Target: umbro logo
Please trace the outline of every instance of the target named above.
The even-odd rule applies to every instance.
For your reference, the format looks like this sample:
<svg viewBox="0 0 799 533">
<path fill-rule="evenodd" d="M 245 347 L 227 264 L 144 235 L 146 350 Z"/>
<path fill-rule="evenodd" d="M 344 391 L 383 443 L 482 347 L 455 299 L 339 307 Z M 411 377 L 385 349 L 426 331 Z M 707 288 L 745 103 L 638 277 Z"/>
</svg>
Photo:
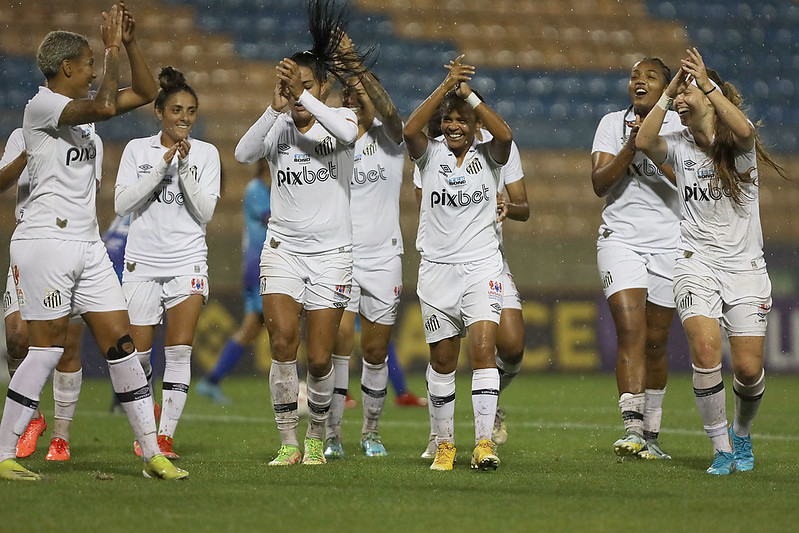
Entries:
<svg viewBox="0 0 799 533">
<path fill-rule="evenodd" d="M 152 165 L 145 163 L 146 164 L 139 165 L 138 168 L 143 172 L 148 172 L 153 168 Z"/>
<path fill-rule="evenodd" d="M 282 155 L 288 155 L 288 154 L 290 150 L 290 145 L 283 143 L 279 143 L 278 146 L 278 153 Z"/>
<path fill-rule="evenodd" d="M 688 159 L 684 161 L 684 166 L 685 170 L 689 170 L 693 169 L 694 166 L 696 166 L 696 162 L 692 160 Z"/>
<path fill-rule="evenodd" d="M 452 172 L 451 168 L 447 165 L 443 164 L 441 165 L 440 166 L 440 171 L 448 174 Z"/>
</svg>

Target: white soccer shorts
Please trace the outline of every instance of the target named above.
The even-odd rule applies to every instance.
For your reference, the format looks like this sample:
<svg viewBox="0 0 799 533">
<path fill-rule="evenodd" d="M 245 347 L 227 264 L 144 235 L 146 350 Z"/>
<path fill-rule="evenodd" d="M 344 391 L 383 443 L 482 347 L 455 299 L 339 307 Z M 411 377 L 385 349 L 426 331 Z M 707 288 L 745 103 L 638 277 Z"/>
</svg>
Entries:
<svg viewBox="0 0 799 533">
<path fill-rule="evenodd" d="M 127 301 L 130 324 L 136 326 L 151 326 L 161 323 L 166 310 L 171 308 L 188 299 L 191 295 L 198 294 L 203 296 L 203 305 L 207 302 L 209 294 L 209 286 L 207 277 L 199 275 L 186 275 L 153 280 L 137 281 L 123 281 L 122 286 L 123 292 Z"/>
<path fill-rule="evenodd" d="M 511 309 L 522 310 L 522 302 L 520 294 L 515 284 L 508 262 L 503 260 L 503 270 L 501 282 L 502 283 L 503 301 L 503 309 Z"/>
<path fill-rule="evenodd" d="M 400 255 L 389 257 L 384 257 L 356 260 L 353 265 L 353 283 L 347 310 L 354 313 L 359 313 L 372 322 L 387 325 L 393 325 L 396 321 L 402 289 L 402 267 Z"/>
<path fill-rule="evenodd" d="M 606 298 L 622 290 L 637 288 L 647 289 L 647 300 L 662 307 L 675 308 L 673 286 L 674 265 L 677 255 L 677 250 L 661 253 L 640 253 L 626 247 L 613 243 L 603 243 L 598 245 L 597 262 L 604 293 Z"/>
</svg>

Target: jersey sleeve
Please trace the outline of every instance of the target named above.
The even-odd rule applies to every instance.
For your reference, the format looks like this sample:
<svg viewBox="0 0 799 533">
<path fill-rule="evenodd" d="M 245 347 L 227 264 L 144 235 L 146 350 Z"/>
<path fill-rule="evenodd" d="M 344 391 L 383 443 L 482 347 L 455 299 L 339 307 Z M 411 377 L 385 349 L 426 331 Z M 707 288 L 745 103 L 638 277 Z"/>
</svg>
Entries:
<svg viewBox="0 0 799 533">
<path fill-rule="evenodd" d="M 96 151 L 95 164 L 95 176 L 98 186 L 102 183 L 102 170 L 104 154 L 104 145 L 102 139 L 95 132 L 94 139 Z"/>
<path fill-rule="evenodd" d="M 10 135 L 6 143 L 2 157 L 0 159 L 0 168 L 2 168 L 9 164 L 17 158 L 25 148 L 24 138 L 22 132 L 22 128 L 16 128 Z"/>
<path fill-rule="evenodd" d="M 198 183 L 201 188 L 218 199 L 220 197 L 221 177 L 221 165 L 218 150 L 215 146 L 209 143 L 206 159 L 199 172 Z"/>
<path fill-rule="evenodd" d="M 129 142 L 125 147 L 119 165 L 115 186 L 129 186 L 134 184 L 138 181 L 135 154 L 134 140 Z"/>
<path fill-rule="evenodd" d="M 618 144 L 619 134 L 623 128 L 621 121 L 623 117 L 619 121 L 618 113 L 611 113 L 604 116 L 601 120 L 595 133 L 592 149 L 592 153 L 601 152 L 607 153 L 615 156 L 620 150 Z"/>
<path fill-rule="evenodd" d="M 72 99 L 68 97 L 57 93 L 49 92 L 47 93 L 40 93 L 30 101 L 26 109 L 26 123 L 32 130 L 51 131 L 57 130 L 60 117 L 64 109 Z"/>
<path fill-rule="evenodd" d="M 508 160 L 501 170 L 501 174 L 502 182 L 506 184 L 515 182 L 521 180 L 524 176 L 521 161 L 520 153 L 518 147 L 515 142 L 512 142 L 510 154 Z"/>
</svg>

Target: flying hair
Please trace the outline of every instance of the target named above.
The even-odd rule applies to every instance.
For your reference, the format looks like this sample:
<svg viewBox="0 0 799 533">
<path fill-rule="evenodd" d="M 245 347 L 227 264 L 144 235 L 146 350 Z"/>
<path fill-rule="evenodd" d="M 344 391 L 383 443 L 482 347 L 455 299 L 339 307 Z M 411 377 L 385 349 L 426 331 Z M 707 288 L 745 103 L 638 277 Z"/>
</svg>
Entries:
<svg viewBox="0 0 799 533">
<path fill-rule="evenodd" d="M 340 44 L 347 28 L 348 18 L 348 6 L 346 2 L 331 0 L 309 0 L 307 6 L 310 32 L 313 44 L 311 49 L 293 54 L 291 59 L 301 66 L 305 66 L 311 69 L 316 80 L 321 83 L 328 79 L 328 72 L 344 85 L 348 84 L 347 80 L 351 78 L 359 79 L 364 75 L 368 68 L 366 64 L 374 54 L 375 47 L 370 47 L 364 53 L 354 49 L 345 52 L 340 49 Z"/>
</svg>

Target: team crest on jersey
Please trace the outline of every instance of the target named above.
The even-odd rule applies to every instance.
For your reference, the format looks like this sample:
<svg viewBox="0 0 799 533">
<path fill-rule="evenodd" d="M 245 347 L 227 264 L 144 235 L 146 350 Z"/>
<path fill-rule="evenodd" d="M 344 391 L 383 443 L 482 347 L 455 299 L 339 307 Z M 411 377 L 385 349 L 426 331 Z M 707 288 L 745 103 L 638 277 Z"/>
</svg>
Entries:
<svg viewBox="0 0 799 533">
<path fill-rule="evenodd" d="M 319 155 L 329 155 L 334 151 L 335 147 L 332 137 L 326 136 L 322 141 L 318 143 L 314 150 Z"/>
<path fill-rule="evenodd" d="M 689 291 L 682 295 L 678 296 L 676 303 L 678 308 L 682 310 L 686 310 L 690 308 L 693 304 L 693 294 Z"/>
<path fill-rule="evenodd" d="M 288 155 L 288 154 L 290 150 L 290 145 L 285 143 L 279 143 L 278 146 L 278 154 L 283 155 Z"/>
<path fill-rule="evenodd" d="M 696 167 L 696 162 L 692 160 L 688 159 L 684 161 L 684 169 L 688 171 L 692 170 L 695 165 Z"/>
<path fill-rule="evenodd" d="M 613 279 L 612 275 L 610 271 L 605 271 L 601 273 L 601 275 L 602 285 L 604 289 L 606 289 L 613 283 Z"/>
<path fill-rule="evenodd" d="M 43 304 L 45 307 L 54 309 L 60 306 L 62 302 L 60 291 L 57 289 L 53 290 L 45 290 L 45 295 L 43 300 Z"/>
<path fill-rule="evenodd" d="M 448 185 L 455 187 L 459 187 L 466 186 L 467 182 L 466 177 L 461 175 L 462 176 L 454 176 L 447 179 Z"/>
<path fill-rule="evenodd" d="M 267 288 L 267 278 L 265 277 L 261 277 L 260 280 L 260 293 L 262 294 L 266 294 Z"/>
<path fill-rule="evenodd" d="M 12 297 L 10 290 L 6 290 L 4 294 L 3 299 L 3 305 L 4 311 L 7 311 L 11 306 L 13 302 Z"/>
<path fill-rule="evenodd" d="M 433 332 L 440 328 L 440 323 L 436 315 L 434 313 L 424 318 L 424 327 L 426 331 Z"/>
<path fill-rule="evenodd" d="M 203 294 L 205 287 L 205 278 L 192 278 L 191 283 L 191 294 Z"/>
<path fill-rule="evenodd" d="M 375 142 L 373 142 L 363 148 L 363 154 L 368 156 L 370 155 L 374 155 L 377 151 L 377 147 Z"/>
<path fill-rule="evenodd" d="M 479 159 L 474 159 L 466 168 L 466 172 L 469 174 L 475 174 L 479 173 L 482 169 L 482 164 Z"/>
<path fill-rule="evenodd" d="M 306 164 L 310 163 L 311 159 L 309 155 L 307 154 L 294 154 L 293 162 L 299 164 Z"/>
</svg>

